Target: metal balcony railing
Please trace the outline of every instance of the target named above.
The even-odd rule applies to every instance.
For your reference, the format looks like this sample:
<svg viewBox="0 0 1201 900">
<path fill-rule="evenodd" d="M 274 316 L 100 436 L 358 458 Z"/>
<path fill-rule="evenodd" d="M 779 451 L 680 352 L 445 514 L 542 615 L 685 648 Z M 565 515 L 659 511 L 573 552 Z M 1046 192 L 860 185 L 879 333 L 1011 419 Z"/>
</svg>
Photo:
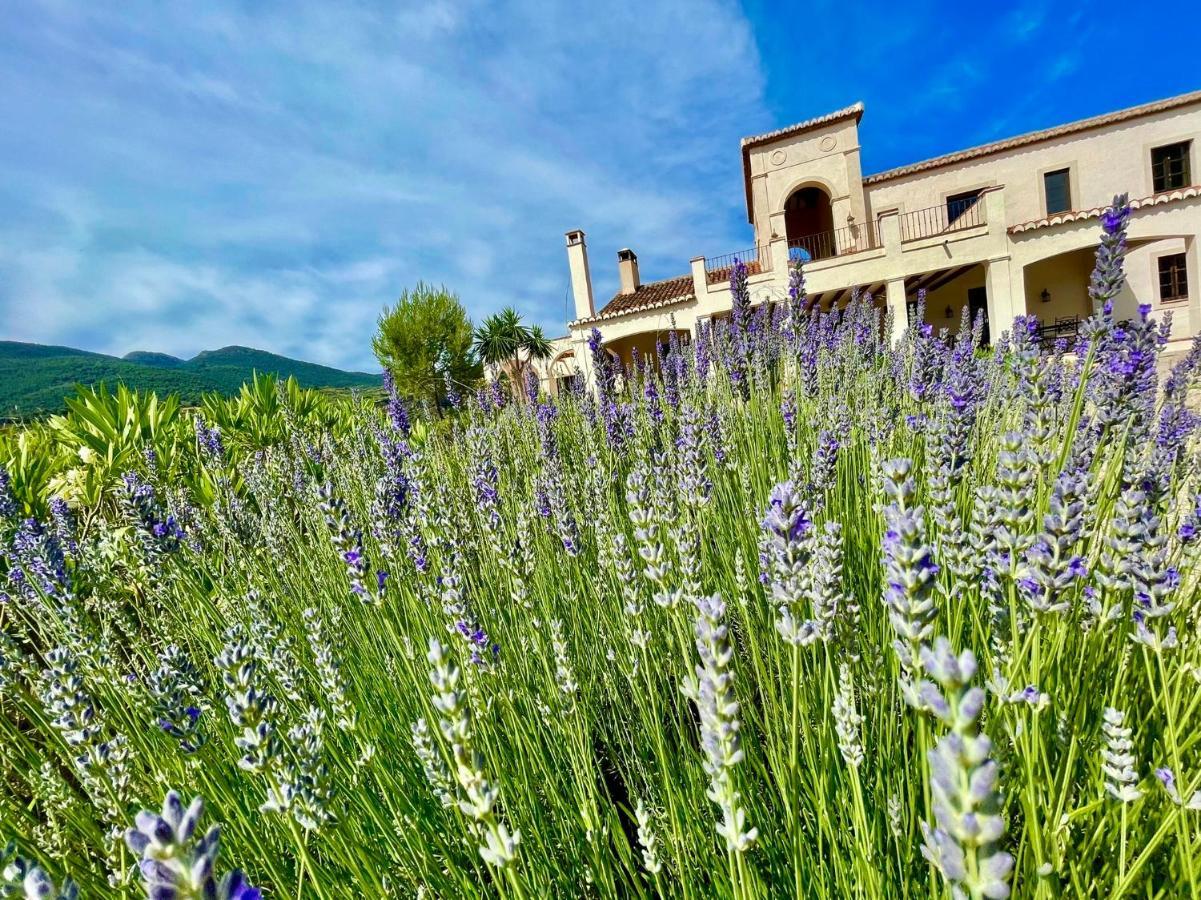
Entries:
<svg viewBox="0 0 1201 900">
<path fill-rule="evenodd" d="M 790 239 L 788 243 L 790 259 L 800 258 L 805 261 L 814 261 L 853 254 L 881 247 L 876 227 L 871 223 L 862 223 L 826 232 L 813 234 Z"/>
<path fill-rule="evenodd" d="M 961 231 L 977 226 L 986 224 L 985 205 L 982 194 L 971 199 L 952 201 L 936 206 L 905 213 L 900 216 L 901 241 L 908 241 Z"/>
<path fill-rule="evenodd" d="M 714 284 L 729 280 L 735 262 L 740 261 L 746 265 L 749 274 L 756 274 L 770 269 L 770 248 L 766 245 L 759 245 L 749 249 L 714 257 L 705 257 L 706 280 L 708 284 Z"/>
</svg>

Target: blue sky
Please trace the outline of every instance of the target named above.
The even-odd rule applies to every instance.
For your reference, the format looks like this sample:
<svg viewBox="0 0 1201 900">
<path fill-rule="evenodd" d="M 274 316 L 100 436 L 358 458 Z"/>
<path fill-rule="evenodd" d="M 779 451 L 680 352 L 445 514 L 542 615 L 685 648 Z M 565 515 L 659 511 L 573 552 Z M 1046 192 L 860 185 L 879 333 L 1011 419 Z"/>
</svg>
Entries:
<svg viewBox="0 0 1201 900">
<path fill-rule="evenodd" d="M 729 253 L 750 243 L 740 179 L 739 138 L 864 100 L 867 108 L 859 131 L 865 172 L 1201 87 L 1201 64 L 1186 30 L 1164 31 L 1169 9 L 1104 11 L 1034 2 L 986 10 L 975 4 L 654 2 L 326 2 L 90 3 L 47 0 L 8 11 L 0 32 L 0 338 L 58 343 L 115 353 L 147 348 L 185 356 L 234 342 L 336 366 L 371 369 L 370 339 L 379 310 L 419 278 L 456 289 L 475 318 L 509 303 L 556 335 L 564 331 L 567 272 L 562 233 L 586 229 L 598 303 L 616 290 L 616 249 L 634 247 L 646 280 L 684 273 L 691 255 Z"/>
</svg>

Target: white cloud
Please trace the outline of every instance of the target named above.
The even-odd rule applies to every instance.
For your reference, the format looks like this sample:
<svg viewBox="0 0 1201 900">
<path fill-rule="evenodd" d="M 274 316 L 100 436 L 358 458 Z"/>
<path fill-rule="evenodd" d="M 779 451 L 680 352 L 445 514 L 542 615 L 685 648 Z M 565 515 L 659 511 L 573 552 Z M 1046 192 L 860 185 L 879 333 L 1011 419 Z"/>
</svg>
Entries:
<svg viewBox="0 0 1201 900">
<path fill-rule="evenodd" d="M 45 3 L 0 46 L 0 114 L 25 140 L 0 139 L 8 185 L 0 188 L 0 309 L 12 337 L 121 352 L 137 348 L 187 355 L 226 343 L 248 344 L 333 365 L 371 367 L 370 335 L 380 308 L 418 278 L 456 288 L 475 317 L 510 302 L 555 333 L 562 333 L 567 276 L 562 235 L 570 227 L 588 230 L 598 297 L 616 289 L 615 249 L 634 245 L 647 279 L 685 272 L 690 255 L 741 247 L 748 238 L 741 203 L 738 137 L 769 123 L 762 101 L 763 78 L 750 28 L 738 9 L 722 2 L 621 4 L 463 3 L 333 6 L 314 0 L 275 8 L 221 3 L 202 9 Z"/>
</svg>

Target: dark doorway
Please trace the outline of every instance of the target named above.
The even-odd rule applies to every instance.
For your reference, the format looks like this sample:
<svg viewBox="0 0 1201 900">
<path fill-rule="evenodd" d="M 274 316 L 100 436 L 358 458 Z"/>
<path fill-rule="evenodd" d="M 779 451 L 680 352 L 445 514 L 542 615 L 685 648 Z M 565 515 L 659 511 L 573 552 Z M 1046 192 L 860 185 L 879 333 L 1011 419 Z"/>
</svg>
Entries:
<svg viewBox="0 0 1201 900">
<path fill-rule="evenodd" d="M 987 295 L 986 288 L 982 286 L 968 289 L 968 299 L 969 311 L 973 324 L 978 313 L 982 312 L 983 316 L 982 344 L 986 346 L 990 345 L 990 325 L 988 315 Z"/>
<path fill-rule="evenodd" d="M 810 186 L 801 188 L 791 194 L 785 204 L 785 226 L 790 250 L 803 250 L 810 259 L 820 259 L 835 255 L 836 251 L 833 238 L 833 216 L 830 198 L 822 188 Z"/>
</svg>

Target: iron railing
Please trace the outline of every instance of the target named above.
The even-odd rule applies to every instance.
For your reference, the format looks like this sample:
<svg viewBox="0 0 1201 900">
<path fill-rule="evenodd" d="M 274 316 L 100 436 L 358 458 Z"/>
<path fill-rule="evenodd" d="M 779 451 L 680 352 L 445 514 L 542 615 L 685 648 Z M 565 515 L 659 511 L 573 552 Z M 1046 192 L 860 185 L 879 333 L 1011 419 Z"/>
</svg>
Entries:
<svg viewBox="0 0 1201 900">
<path fill-rule="evenodd" d="M 826 232 L 813 234 L 790 239 L 788 243 L 790 258 L 799 258 L 805 261 L 814 261 L 857 253 L 881 247 L 877 230 L 872 223 L 866 222 Z"/>
<path fill-rule="evenodd" d="M 970 200 L 959 200 L 936 206 L 905 213 L 900 216 L 900 228 L 902 242 L 956 232 L 986 224 L 985 207 L 982 194 Z"/>
<path fill-rule="evenodd" d="M 1064 316 L 1055 318 L 1053 322 L 1042 324 L 1038 327 L 1037 338 L 1040 344 L 1046 348 L 1052 347 L 1060 340 L 1066 341 L 1069 348 L 1075 343 L 1080 331 L 1081 320 L 1079 316 Z"/>
<path fill-rule="evenodd" d="M 749 274 L 755 274 L 770 269 L 770 248 L 766 245 L 759 245 L 750 249 L 714 257 L 705 257 L 705 263 L 707 283 L 714 284 L 729 280 L 735 262 L 740 261 L 747 266 Z"/>
</svg>

